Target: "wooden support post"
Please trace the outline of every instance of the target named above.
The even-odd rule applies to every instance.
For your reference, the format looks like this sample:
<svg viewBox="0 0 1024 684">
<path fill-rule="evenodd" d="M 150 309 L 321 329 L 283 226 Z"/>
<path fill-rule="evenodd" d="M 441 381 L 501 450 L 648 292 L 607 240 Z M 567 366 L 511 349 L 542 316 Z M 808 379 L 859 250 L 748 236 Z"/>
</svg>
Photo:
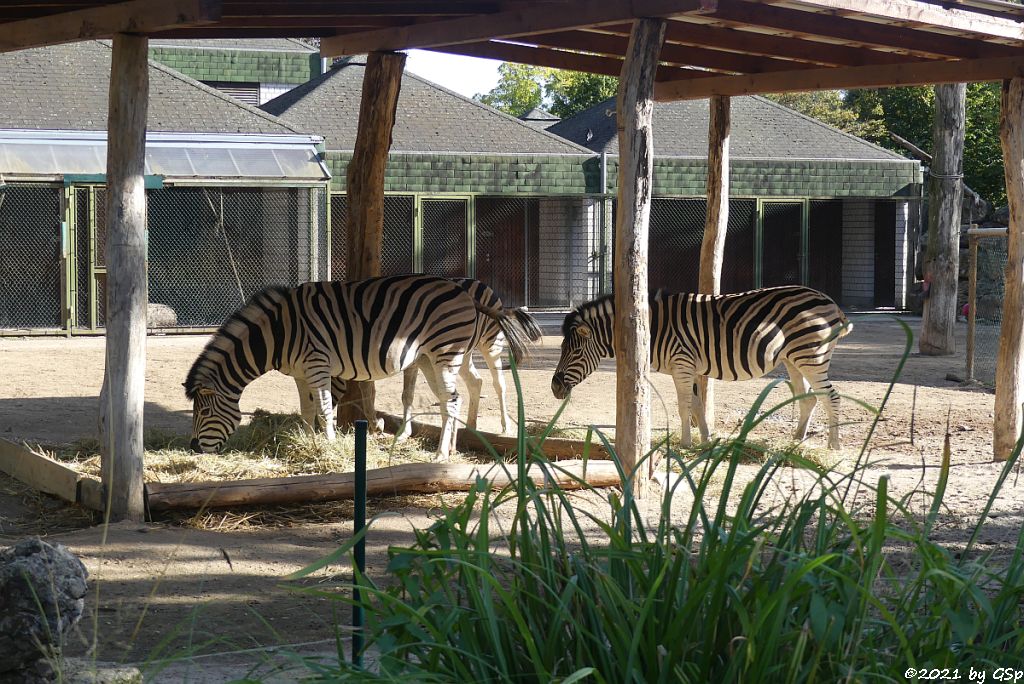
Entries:
<svg viewBox="0 0 1024 684">
<path fill-rule="evenodd" d="M 707 202 L 706 218 L 701 249 L 699 276 L 699 293 L 721 294 L 721 276 L 729 215 L 729 169 L 730 115 L 730 97 L 717 95 L 710 98 L 709 103 L 708 169 L 706 186 Z M 709 429 L 713 431 L 715 418 L 713 380 L 701 376 L 698 380 L 698 389 L 704 405 L 706 421 Z M 690 425 L 684 425 L 682 429 L 688 429 Z"/>
<path fill-rule="evenodd" d="M 998 461 L 1008 460 L 1021 433 L 1022 423 L 1022 387 L 1024 383 L 1024 78 L 1018 77 L 1003 82 L 1001 108 L 1000 129 L 1009 211 L 1009 222 L 1007 238 L 1007 261 L 1005 269 L 1005 288 L 999 350 L 997 360 L 993 444 L 994 458 Z"/>
<path fill-rule="evenodd" d="M 148 39 L 144 36 L 117 34 L 113 41 L 109 98 L 107 149 L 107 214 L 106 366 L 100 405 L 103 452 L 102 474 L 108 497 L 110 520 L 144 520 L 143 481 L 143 417 L 144 399 L 147 289 L 145 231 L 146 227 L 146 200 L 144 186 L 145 143 L 148 102 Z"/>
<path fill-rule="evenodd" d="M 357 134 L 353 155 L 347 171 L 348 212 L 347 216 L 348 252 L 348 280 L 356 280 L 380 275 L 383 240 L 384 202 L 384 178 L 406 57 L 404 53 L 370 52 L 364 73 Z M 359 418 L 368 420 L 372 431 L 376 426 L 373 409 L 375 395 L 373 382 L 350 382 L 338 410 L 338 423 L 347 427 Z"/>
<path fill-rule="evenodd" d="M 929 194 L 929 230 L 924 266 L 925 282 L 928 288 L 923 311 L 922 330 L 919 347 L 923 355 L 949 355 L 955 353 L 955 330 L 959 260 L 959 244 L 960 222 L 963 193 L 962 169 L 965 134 L 965 107 L 966 83 L 935 85 L 935 119 L 933 131 L 934 156 L 930 171 Z"/>
<path fill-rule="evenodd" d="M 638 496 L 646 496 L 650 480 L 649 469 L 637 470 L 638 461 L 649 451 L 651 431 L 650 408 L 651 391 L 648 379 L 650 364 L 650 325 L 648 281 L 648 229 L 653 177 L 653 86 L 658 57 L 666 26 L 665 20 L 639 19 L 634 22 L 619 82 L 617 102 L 617 122 L 619 145 L 618 196 L 615 244 L 614 282 L 616 378 L 616 450 L 626 473 L 633 473 L 633 493 Z"/>
</svg>

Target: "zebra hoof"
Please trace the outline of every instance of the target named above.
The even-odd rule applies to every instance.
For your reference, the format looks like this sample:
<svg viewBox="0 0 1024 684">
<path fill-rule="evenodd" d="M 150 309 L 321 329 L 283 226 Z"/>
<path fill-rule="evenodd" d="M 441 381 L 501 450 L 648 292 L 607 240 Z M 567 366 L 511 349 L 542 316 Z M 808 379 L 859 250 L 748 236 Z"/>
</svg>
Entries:
<svg viewBox="0 0 1024 684">
<path fill-rule="evenodd" d="M 378 418 L 374 425 L 374 432 L 380 433 L 384 431 L 385 425 L 383 418 Z"/>
</svg>

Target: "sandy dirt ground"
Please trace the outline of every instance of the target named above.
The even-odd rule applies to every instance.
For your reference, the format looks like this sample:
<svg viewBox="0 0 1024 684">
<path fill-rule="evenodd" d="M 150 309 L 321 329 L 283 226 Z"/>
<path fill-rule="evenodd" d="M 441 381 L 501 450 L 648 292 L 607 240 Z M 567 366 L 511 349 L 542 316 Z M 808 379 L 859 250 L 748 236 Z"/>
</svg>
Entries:
<svg viewBox="0 0 1024 684">
<path fill-rule="evenodd" d="M 65 544 L 82 557 L 92 576 L 95 595 L 71 652 L 91 652 L 105 660 L 148 662 L 160 657 L 167 648 L 188 644 L 208 654 L 257 648 L 245 655 L 196 659 L 154 678 L 158 681 L 220 681 L 239 674 L 238 663 L 259 663 L 268 644 L 305 644 L 314 651 L 332 649 L 334 624 L 346 613 L 337 602 L 294 593 L 280 577 L 327 553 L 351 534 L 351 521 L 343 508 L 334 508 L 329 521 L 241 531 L 201 531 L 166 523 L 88 527 L 86 517 L 0 476 L 0 545 L 34 532 Z M 948 418 L 952 451 L 951 479 L 937 536 L 954 545 L 963 543 L 1000 470 L 991 457 L 992 392 L 946 380 L 948 373 L 963 375 L 963 353 L 952 357 L 909 357 L 869 446 L 868 482 L 888 474 L 891 490 L 899 495 L 934 486 Z M 0 339 L 0 438 L 55 445 L 93 436 L 104 356 L 102 339 Z M 906 342 L 902 327 L 888 315 L 853 316 L 855 331 L 842 340 L 834 357 L 831 376 L 842 395 L 878 406 L 894 376 Z M 146 427 L 186 434 L 190 426 L 190 408 L 180 384 L 206 339 L 200 336 L 150 337 L 147 350 Z M 406 499 L 372 501 L 375 513 L 394 509 L 399 515 L 382 519 L 369 539 L 369 573 L 383 575 L 387 545 L 408 543 L 410 527 L 428 525 L 442 499 L 438 496 L 413 507 Z M 608 430 L 614 423 L 615 368 L 608 362 L 576 390 L 558 425 L 565 427 L 594 425 Z M 520 373 L 528 419 L 544 423 L 560 406 L 550 392 L 550 375 L 557 359 L 559 338 L 547 337 Z M 981 537 L 982 548 L 998 550 L 1011 544 L 1024 520 L 1024 485 L 1011 476 Z M 770 379 L 717 384 L 717 433 L 730 434 Z M 273 372 L 252 384 L 243 395 L 242 410 L 298 411 L 297 395 L 290 379 Z M 866 438 L 873 415 L 847 397 L 842 408 L 843 451 L 835 458 L 840 472 L 854 462 Z M 668 376 L 655 376 L 654 426 L 679 429 L 673 387 Z M 758 427 L 754 437 L 782 443 L 795 426 L 795 407 L 787 407 Z M 400 412 L 400 377 L 378 383 L 378 409 Z M 498 425 L 495 396 L 486 374 L 480 428 L 496 431 Z M 824 412 L 818 409 L 808 444 L 823 448 L 825 440 Z M 421 378 L 416 410 L 433 415 L 433 399 Z M 795 488 L 801 475 L 784 469 L 779 477 L 779 496 Z M 324 586 L 345 573 L 342 567 L 320 573 L 312 584 Z M 773 390 L 768 407 L 789 396 L 785 384 Z M 920 320 L 906 319 L 916 333 Z"/>
</svg>

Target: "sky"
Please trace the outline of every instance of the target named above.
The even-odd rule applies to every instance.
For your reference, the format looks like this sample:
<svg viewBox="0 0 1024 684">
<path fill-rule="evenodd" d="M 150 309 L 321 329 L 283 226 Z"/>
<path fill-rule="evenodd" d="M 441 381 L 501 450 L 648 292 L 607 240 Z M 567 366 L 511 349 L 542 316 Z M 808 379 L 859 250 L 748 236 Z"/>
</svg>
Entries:
<svg viewBox="0 0 1024 684">
<path fill-rule="evenodd" d="M 500 61 L 453 55 L 421 50 L 409 50 L 406 65 L 406 70 L 467 97 L 490 91 L 497 84 Z"/>
</svg>

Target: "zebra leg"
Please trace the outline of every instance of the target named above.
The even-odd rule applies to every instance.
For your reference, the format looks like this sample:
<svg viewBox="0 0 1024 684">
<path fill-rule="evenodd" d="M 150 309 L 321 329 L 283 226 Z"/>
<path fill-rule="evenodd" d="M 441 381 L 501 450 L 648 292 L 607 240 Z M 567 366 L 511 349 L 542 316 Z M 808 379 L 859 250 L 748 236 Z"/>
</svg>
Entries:
<svg viewBox="0 0 1024 684">
<path fill-rule="evenodd" d="M 791 389 L 794 397 L 800 397 L 799 402 L 800 418 L 794 436 L 795 441 L 805 440 L 811 417 L 817 403 L 817 396 L 812 393 L 809 381 L 798 368 L 790 362 L 784 362 L 791 379 Z"/>
<path fill-rule="evenodd" d="M 457 421 L 459 417 L 461 399 L 458 393 L 456 378 L 458 373 L 457 369 L 450 366 L 446 366 L 442 368 L 434 368 L 436 383 L 435 393 L 440 405 L 442 421 L 442 428 L 438 446 L 439 459 L 446 462 L 449 458 L 451 452 L 455 447 L 457 436 Z"/>
<path fill-rule="evenodd" d="M 465 382 L 469 391 L 469 399 L 467 420 L 466 425 L 470 428 L 476 429 L 483 381 L 476 369 L 469 354 L 467 354 L 463 364 L 460 369 L 460 374 Z"/>
<path fill-rule="evenodd" d="M 829 432 L 828 449 L 840 449 L 838 417 L 840 401 L 839 395 L 824 372 L 818 375 L 810 375 L 806 376 L 813 391 L 824 395 L 826 399 L 824 403 L 828 419 Z"/>
<path fill-rule="evenodd" d="M 706 413 L 704 404 L 700 397 L 696 385 L 693 385 L 691 412 L 693 419 L 696 423 L 703 443 L 709 441 L 710 437 L 710 432 L 709 427 L 706 421 Z M 684 425 L 689 428 L 690 423 L 684 419 Z"/>
<path fill-rule="evenodd" d="M 509 417 L 505 378 L 504 375 L 500 347 L 496 353 L 489 353 L 492 351 L 483 352 L 483 357 L 490 371 L 495 392 L 498 398 L 501 416 L 501 422 L 502 434 L 509 434 L 511 430 L 511 422 Z"/>
<path fill-rule="evenodd" d="M 314 392 L 308 383 L 304 379 L 296 378 L 295 379 L 300 401 L 300 412 L 304 429 L 308 434 L 312 434 L 315 430 L 316 412 Z"/>
<path fill-rule="evenodd" d="M 396 435 L 396 440 L 400 442 L 406 440 L 411 436 L 412 410 L 415 393 L 415 387 L 418 375 L 418 365 L 415 363 L 403 371 L 403 389 L 402 394 L 403 416 L 403 422 L 401 430 Z M 429 381 L 430 373 L 426 371 L 425 375 Z"/>
<path fill-rule="evenodd" d="M 691 427 L 691 416 L 695 407 L 699 407 L 698 423 L 702 439 L 707 440 L 709 436 L 708 429 L 704 415 L 703 406 L 698 397 L 696 405 L 692 404 L 696 395 L 693 390 L 694 380 L 692 373 L 678 369 L 672 374 L 677 394 L 678 409 L 682 425 L 681 434 L 681 445 L 688 448 L 692 446 Z"/>
</svg>

